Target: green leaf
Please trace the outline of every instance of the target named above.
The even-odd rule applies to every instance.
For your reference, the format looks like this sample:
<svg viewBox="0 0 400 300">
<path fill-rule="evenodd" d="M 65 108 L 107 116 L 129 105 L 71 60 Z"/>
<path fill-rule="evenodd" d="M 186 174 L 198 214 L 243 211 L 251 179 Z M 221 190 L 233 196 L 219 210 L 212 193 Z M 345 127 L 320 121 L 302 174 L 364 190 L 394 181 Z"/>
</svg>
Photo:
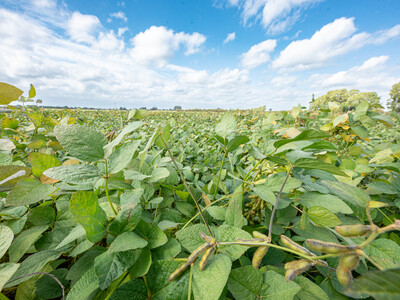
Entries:
<svg viewBox="0 0 400 300">
<path fill-rule="evenodd" d="M 9 261 L 15 263 L 19 261 L 28 250 L 41 236 L 43 232 L 47 230 L 49 226 L 45 225 L 46 226 L 38 226 L 32 227 L 24 231 L 16 237 L 9 250 Z"/>
<path fill-rule="evenodd" d="M 306 207 L 309 208 L 313 206 L 320 206 L 325 208 L 329 210 L 334 213 L 352 214 L 353 212 L 352 210 L 346 203 L 336 196 L 328 194 L 323 194 L 316 192 L 308 192 L 300 195 L 300 203 Z"/>
<path fill-rule="evenodd" d="M 73 194 L 69 203 L 69 207 L 71 212 L 79 223 L 85 228 L 87 239 L 92 242 L 98 242 L 105 236 L 107 227 L 107 217 L 105 213 L 99 205 L 97 196 L 92 192 L 80 191 L 80 192 Z"/>
<path fill-rule="evenodd" d="M 103 147 L 108 143 L 104 135 L 87 127 L 74 124 L 75 125 L 57 125 L 54 129 L 54 133 L 57 139 L 63 147 L 66 150 L 73 156 L 81 160 L 90 162 L 99 160 L 104 158 L 104 152 Z"/>
<path fill-rule="evenodd" d="M 236 227 L 227 225 L 222 225 L 218 227 L 217 232 L 215 236 L 217 241 L 222 242 L 228 242 L 234 241 L 237 239 L 250 239 L 253 237 L 249 233 Z M 226 246 L 221 245 L 219 248 L 219 252 L 222 253 L 227 254 L 233 261 L 239 258 L 249 247 L 237 245 L 224 245 Z"/>
<path fill-rule="evenodd" d="M 261 293 L 263 286 L 263 275 L 260 270 L 254 268 L 254 267 L 250 265 L 232 270 L 229 276 L 228 284 L 228 288 L 235 298 L 236 299 L 251 300 L 255 300 L 260 298 Z"/>
<path fill-rule="evenodd" d="M 4 190 L 9 190 L 16 185 L 16 184 L 20 179 L 28 177 L 31 173 L 31 169 L 24 166 L 18 166 L 10 165 L 8 166 L 0 166 L 0 192 Z"/>
<path fill-rule="evenodd" d="M 369 135 L 367 129 L 363 126 L 351 126 L 351 130 L 359 137 L 362 139 L 366 139 Z"/>
<path fill-rule="evenodd" d="M 128 250 L 130 251 L 112 253 L 106 252 L 100 255 L 95 258 L 95 272 L 99 279 L 99 286 L 101 290 L 107 289 L 111 283 L 113 281 L 119 277 L 133 265 L 137 260 L 139 258 L 140 250 Z"/>
<path fill-rule="evenodd" d="M 248 142 L 249 142 L 249 138 L 246 136 L 236 136 L 230 140 L 227 145 L 227 150 L 228 152 L 232 152 L 238 148 L 239 146 Z"/>
<path fill-rule="evenodd" d="M 359 120 L 360 117 L 366 115 L 367 112 L 370 106 L 369 102 L 368 101 L 364 101 L 357 105 L 354 115 L 354 119 L 357 120 Z"/>
<path fill-rule="evenodd" d="M 266 179 L 264 183 L 260 185 L 257 185 L 257 188 L 263 186 L 269 190 L 275 192 L 279 192 L 285 180 L 287 174 L 283 172 L 271 176 L 267 178 Z M 282 191 L 284 193 L 290 193 L 292 189 L 295 189 L 301 186 L 302 182 L 298 179 L 293 177 L 289 177 L 286 181 L 285 185 Z"/>
<path fill-rule="evenodd" d="M 350 287 L 350 291 L 363 294 L 367 294 L 375 299 L 380 300 L 395 300 L 400 299 L 400 269 L 395 269 L 391 270 L 375 271 L 371 271 L 364 273 L 354 281 Z"/>
<path fill-rule="evenodd" d="M 244 224 L 244 218 L 242 214 L 243 196 L 243 186 L 241 185 L 234 191 L 234 195 L 231 198 L 229 202 L 228 207 L 226 211 L 225 222 L 224 224 L 239 227 L 237 228 L 242 228 Z"/>
<path fill-rule="evenodd" d="M 34 98 L 36 95 L 36 91 L 33 85 L 31 84 L 30 83 L 29 98 Z"/>
<path fill-rule="evenodd" d="M 52 299 L 57 298 L 62 296 L 62 289 L 58 282 L 48 275 L 44 275 L 36 281 L 35 286 L 36 287 L 35 294 L 39 296 L 42 299 Z M 64 287 L 68 287 L 69 281 L 64 278 L 68 272 L 68 270 L 64 268 L 60 268 L 62 269 L 57 269 L 49 273 L 55 276 L 61 283 Z"/>
<path fill-rule="evenodd" d="M 69 165 L 51 168 L 42 173 L 49 178 L 55 179 L 70 184 L 92 184 L 96 183 L 102 174 L 98 168 L 94 165 L 81 164 Z"/>
<path fill-rule="evenodd" d="M 17 270 L 19 268 L 20 264 L 14 263 L 3 263 L 1 264 L 0 265 L 0 291 L 2 290 L 4 286 Z"/>
<path fill-rule="evenodd" d="M 149 115 L 149 111 L 145 109 L 132 109 L 131 111 L 130 109 L 128 116 L 128 120 L 130 120 L 132 118 L 139 120 L 140 120 L 148 116 Z"/>
<path fill-rule="evenodd" d="M 400 246 L 392 240 L 381 238 L 374 241 L 368 246 L 364 250 L 366 254 L 372 258 L 385 268 L 400 268 Z"/>
<path fill-rule="evenodd" d="M 147 236 L 150 249 L 156 248 L 161 246 L 167 243 L 168 239 L 164 232 L 157 226 L 153 225 L 150 229 Z"/>
<path fill-rule="evenodd" d="M 93 267 L 89 269 L 83 274 L 83 275 L 72 287 L 68 294 L 67 299 L 68 300 L 78 300 L 87 299 L 92 292 L 96 290 L 99 286 L 99 279 L 97 275 L 96 276 L 95 268 Z"/>
<path fill-rule="evenodd" d="M 337 146 L 327 141 L 323 140 L 322 140 L 312 143 L 312 144 L 301 149 L 301 150 L 306 151 L 314 151 L 334 151 L 332 152 L 338 151 L 338 150 Z"/>
<path fill-rule="evenodd" d="M 132 231 L 136 227 L 140 220 L 142 214 L 142 210 L 141 206 L 136 204 L 127 202 L 122 202 L 129 198 L 122 196 L 128 194 L 127 190 L 121 197 L 121 209 L 118 213 L 116 217 L 109 227 L 109 232 L 114 235 L 118 235 L 125 231 Z M 138 195 L 142 194 L 139 191 Z"/>
<path fill-rule="evenodd" d="M 170 174 L 170 173 L 167 168 L 161 167 L 160 168 L 154 169 L 149 180 L 149 181 L 153 183 L 156 182 L 160 181 L 165 178 L 167 178 Z"/>
<path fill-rule="evenodd" d="M 225 138 L 229 135 L 235 132 L 237 128 L 237 124 L 236 119 L 230 111 L 224 114 L 219 123 L 218 122 L 215 128 L 215 130 L 216 134 L 221 136 L 221 137 Z"/>
<path fill-rule="evenodd" d="M 57 249 L 61 248 L 76 240 L 81 237 L 85 235 L 86 233 L 85 229 L 79 224 L 74 228 L 73 228 L 70 232 L 62 241 L 56 248 Z"/>
<path fill-rule="evenodd" d="M 279 274 L 274 271 L 267 271 L 264 275 L 264 283 L 269 286 L 267 290 L 262 294 L 262 299 L 271 299 L 288 300 L 292 300 L 296 294 L 300 291 L 301 287 L 293 281 L 286 282 L 284 276 Z"/>
<path fill-rule="evenodd" d="M 335 127 L 340 124 L 346 122 L 348 119 L 348 114 L 343 114 L 341 115 L 340 115 L 336 117 L 335 118 L 332 123 L 333 127 Z"/>
<path fill-rule="evenodd" d="M 132 232 L 124 232 L 116 237 L 116 238 L 111 244 L 108 251 L 111 253 L 115 252 L 119 252 L 136 249 L 146 247 L 148 243 L 146 240 L 138 236 L 136 233 Z"/>
<path fill-rule="evenodd" d="M 18 285 L 30 279 L 29 276 L 27 277 L 20 278 L 16 280 L 11 282 L 13 280 L 21 276 L 41 271 L 44 266 L 48 263 L 57 259 L 58 259 L 61 254 L 61 251 L 49 250 L 44 250 L 46 251 L 41 251 L 27 257 L 23 262 L 18 265 L 20 265 L 17 271 L 13 275 L 10 280 L 10 283 L 6 285 L 6 289 L 7 288 Z"/>
<path fill-rule="evenodd" d="M 126 126 L 123 129 L 113 141 L 104 146 L 105 154 L 105 158 L 108 158 L 111 154 L 113 152 L 113 148 L 121 142 L 126 135 L 134 131 L 139 128 L 143 125 L 143 122 L 139 121 L 135 121 L 137 122 L 132 122 L 130 123 Z"/>
<path fill-rule="evenodd" d="M 146 300 L 148 299 L 147 290 L 143 280 L 140 278 L 136 278 L 132 280 L 125 283 L 117 288 L 114 292 L 109 299 L 110 300 L 119 300 L 123 299 L 136 300 Z"/>
<path fill-rule="evenodd" d="M 23 91 L 12 85 L 6 83 L 0 82 L 0 105 L 6 105 L 13 101 L 17 100 L 23 93 Z"/>
<path fill-rule="evenodd" d="M 30 223 L 37 226 L 45 225 L 49 225 L 53 223 L 55 219 L 56 215 L 55 209 L 50 206 L 46 205 L 47 206 L 39 206 L 34 208 L 30 210 L 28 217 Z"/>
<path fill-rule="evenodd" d="M 13 232 L 9 227 L 2 225 L 0 225 L 0 260 L 9 248 L 13 240 L 14 236 Z"/>
<path fill-rule="evenodd" d="M 161 137 L 162 136 L 157 136 L 154 142 L 154 144 L 155 144 L 161 148 L 165 148 L 165 146 L 164 141 L 166 142 L 166 144 L 169 140 L 171 136 L 170 129 L 171 131 L 171 125 L 169 124 L 167 124 L 163 129 L 161 133 L 163 133 L 162 134 L 163 139 Z"/>
<path fill-rule="evenodd" d="M 146 248 L 141 250 L 139 257 L 135 263 L 129 270 L 129 274 L 135 277 L 142 277 L 147 274 L 148 271 L 152 263 L 152 258 L 151 253 L 149 248 Z"/>
<path fill-rule="evenodd" d="M 311 221 L 320 226 L 331 227 L 333 227 L 342 224 L 342 223 L 338 217 L 333 213 L 329 210 L 323 207 L 319 206 L 312 206 L 312 207 L 308 209 L 307 213 Z"/>
<path fill-rule="evenodd" d="M 0 153 L 0 166 L 6 166 L 12 163 L 12 157 L 9 155 L 5 154 L 1 152 Z M 5 175 L 0 176 L 2 177 Z"/>
<path fill-rule="evenodd" d="M 173 258 L 181 252 L 181 246 L 179 242 L 175 239 L 171 238 L 169 238 L 167 243 L 157 248 L 152 251 L 152 258 L 154 261 L 159 260 L 169 260 Z"/>
<path fill-rule="evenodd" d="M 28 155 L 28 160 L 32 167 L 32 172 L 35 177 L 40 178 L 40 177 L 44 171 L 52 167 L 56 167 L 61 166 L 61 162 L 59 160 L 52 156 L 47 154 L 37 152 L 33 152 Z"/>
<path fill-rule="evenodd" d="M 296 168 L 297 167 L 305 169 L 315 169 L 325 171 L 334 175 L 347 176 L 346 173 L 345 173 L 336 167 L 330 164 L 321 161 L 317 159 L 309 158 L 301 158 L 297 160 L 296 160 L 294 164 Z"/>
<path fill-rule="evenodd" d="M 137 149 L 140 144 L 140 141 L 132 141 L 123 145 L 119 148 L 117 150 L 113 151 L 109 158 L 108 171 L 110 173 L 116 173 L 122 170 L 128 165 Z"/>
<path fill-rule="evenodd" d="M 176 236 L 179 241 L 184 248 L 189 252 L 192 252 L 201 245 L 204 244 L 204 240 L 200 237 L 201 232 L 205 233 L 205 234 L 209 235 L 207 228 L 204 224 L 196 224 L 191 226 L 190 226 L 180 230 L 176 232 Z"/>
<path fill-rule="evenodd" d="M 297 136 L 295 138 L 283 140 L 280 140 L 274 143 L 274 147 L 277 148 L 278 148 L 288 143 L 296 141 L 308 140 L 312 139 L 325 138 L 330 137 L 330 134 L 323 132 L 310 129 L 311 130 L 306 130 L 302 132 Z"/>
<path fill-rule="evenodd" d="M 9 193 L 6 199 L 7 205 L 12 206 L 17 206 L 28 205 L 33 204 L 47 198 L 48 195 L 54 192 L 57 189 L 51 185 L 47 184 L 42 184 L 41 182 L 31 178 L 22 178 L 16 185 Z"/>
<path fill-rule="evenodd" d="M 175 280 L 171 282 L 168 281 L 168 278 L 172 272 L 178 268 L 182 263 L 182 262 L 164 260 L 162 261 L 157 261 L 153 263 L 146 276 L 148 287 L 152 294 L 152 299 L 155 300 L 187 300 L 188 293 L 189 273 L 188 271 L 185 272 L 179 277 Z"/>
<path fill-rule="evenodd" d="M 368 194 L 363 190 L 357 187 L 353 186 L 340 182 L 322 180 L 321 182 L 324 186 L 328 188 L 329 192 L 334 195 L 345 201 L 361 207 L 367 207 L 369 201 L 371 200 Z"/>
<path fill-rule="evenodd" d="M 201 272 L 198 265 L 197 262 L 193 268 L 193 282 L 192 288 L 195 299 L 203 300 L 202 299 L 218 300 L 228 280 L 229 274 L 231 270 L 231 260 L 227 256 L 219 254 L 209 259 L 205 269 Z"/>
<path fill-rule="evenodd" d="M 107 249 L 102 247 L 97 246 L 87 251 L 81 256 L 79 258 L 72 266 L 69 271 L 66 277 L 67 279 L 73 281 L 71 282 L 75 282 L 79 280 L 89 269 L 93 268 L 95 258 L 101 254 L 107 251 Z"/>
<path fill-rule="evenodd" d="M 390 116 L 381 114 L 379 115 L 373 116 L 372 119 L 382 123 L 386 126 L 392 128 L 393 126 L 393 121 Z"/>
</svg>

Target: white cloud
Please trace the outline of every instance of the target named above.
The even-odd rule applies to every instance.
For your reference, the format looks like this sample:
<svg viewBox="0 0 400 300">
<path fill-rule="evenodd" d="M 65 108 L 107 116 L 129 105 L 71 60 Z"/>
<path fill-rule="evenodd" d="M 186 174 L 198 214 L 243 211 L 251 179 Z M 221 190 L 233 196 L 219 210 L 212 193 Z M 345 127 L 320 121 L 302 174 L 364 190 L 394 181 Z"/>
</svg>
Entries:
<svg viewBox="0 0 400 300">
<path fill-rule="evenodd" d="M 324 0 L 240 0 L 228 0 L 227 3 L 231 6 L 238 6 L 242 11 L 242 15 L 244 23 L 247 24 L 250 20 L 254 19 L 254 22 L 260 21 L 269 34 L 278 34 L 289 30 L 293 24 L 297 22 L 300 17 L 300 11 L 309 7 L 309 6 Z"/>
<path fill-rule="evenodd" d="M 226 38 L 223 42 L 223 44 L 225 44 L 231 41 L 235 40 L 236 36 L 235 32 L 231 32 L 233 33 L 229 33 Z"/>
<path fill-rule="evenodd" d="M 101 24 L 99 20 L 96 16 L 92 15 L 84 15 L 77 11 L 75 11 L 72 15 L 68 21 L 67 26 L 67 31 L 71 38 L 72 39 L 78 42 L 92 43 L 95 39 L 94 35 Z"/>
<path fill-rule="evenodd" d="M 309 39 L 295 41 L 289 44 L 280 54 L 278 58 L 274 60 L 272 64 L 274 68 L 279 68 L 297 70 L 317 68 L 322 66 L 335 56 L 341 55 L 360 48 L 368 44 L 378 44 L 386 42 L 387 40 L 400 34 L 400 24 L 390 29 L 371 34 L 364 32 L 355 34 L 356 30 L 354 23 L 354 18 L 344 18 L 335 19 L 335 21 L 324 26 Z"/>
<path fill-rule="evenodd" d="M 270 59 L 270 54 L 275 48 L 277 43 L 276 40 L 267 40 L 255 45 L 254 45 L 250 48 L 248 52 L 242 54 L 242 58 L 241 63 L 245 68 L 250 69 L 254 68 L 269 61 Z"/>
<path fill-rule="evenodd" d="M 124 21 L 125 22 L 129 21 L 128 20 L 128 19 L 125 14 L 124 12 L 120 11 L 113 13 L 110 14 L 110 17 L 120 19 Z"/>
<path fill-rule="evenodd" d="M 183 32 L 175 33 L 173 30 L 162 27 L 152 26 L 145 31 L 138 34 L 132 38 L 132 43 L 134 47 L 131 51 L 131 55 L 136 61 L 147 64 L 162 66 L 166 64 L 168 59 L 172 57 L 174 53 L 179 49 L 180 45 L 184 45 L 186 48 L 185 55 L 193 54 L 200 51 L 200 47 L 206 40 L 205 36 L 199 33 L 188 34 Z"/>
<path fill-rule="evenodd" d="M 313 88 L 324 91 L 342 88 L 354 88 L 366 91 L 376 91 L 380 93 L 384 93 L 390 90 L 391 85 L 399 80 L 399 76 L 392 76 L 387 73 L 387 67 L 385 64 L 389 58 L 388 56 L 379 56 L 377 57 L 373 57 L 365 61 L 362 65 L 353 67 L 347 70 L 338 72 L 331 74 L 314 74 L 310 77 L 309 82 Z"/>
<path fill-rule="evenodd" d="M 129 30 L 128 27 L 121 27 L 123 28 L 118 28 L 117 36 L 118 35 L 120 37 L 126 32 Z"/>
</svg>

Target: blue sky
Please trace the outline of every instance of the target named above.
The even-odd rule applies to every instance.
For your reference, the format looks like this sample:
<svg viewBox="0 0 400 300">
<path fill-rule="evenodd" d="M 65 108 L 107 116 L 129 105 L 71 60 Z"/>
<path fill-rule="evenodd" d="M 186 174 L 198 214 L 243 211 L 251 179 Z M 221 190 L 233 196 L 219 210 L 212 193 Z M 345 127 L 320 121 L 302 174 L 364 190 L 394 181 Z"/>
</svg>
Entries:
<svg viewBox="0 0 400 300">
<path fill-rule="evenodd" d="M 331 90 L 341 88 L 376 91 L 381 98 L 382 105 L 386 103 L 391 86 L 400 80 L 400 21 L 398 17 L 400 1 L 342 0 L 172 0 L 88 1 L 68 0 L 0 0 L 0 81 L 13 84 L 27 91 L 30 83 L 34 84 L 39 98 L 43 99 L 45 105 L 103 107 L 145 107 L 171 108 L 177 104 L 185 108 L 251 108 L 263 106 L 274 109 L 288 109 L 298 104 L 307 105 L 313 94 L 317 97 Z"/>
</svg>

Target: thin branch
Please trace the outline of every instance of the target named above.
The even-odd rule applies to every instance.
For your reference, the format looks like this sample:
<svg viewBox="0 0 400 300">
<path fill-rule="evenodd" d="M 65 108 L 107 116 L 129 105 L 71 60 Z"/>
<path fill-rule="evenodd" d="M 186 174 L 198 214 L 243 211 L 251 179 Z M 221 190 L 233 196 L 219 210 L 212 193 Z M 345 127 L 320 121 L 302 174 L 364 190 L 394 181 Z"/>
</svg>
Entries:
<svg viewBox="0 0 400 300">
<path fill-rule="evenodd" d="M 268 236 L 270 240 L 272 237 L 272 228 L 274 216 L 278 205 L 281 194 L 286 183 L 290 175 L 292 168 L 288 171 L 288 173 L 282 185 L 276 200 L 276 202 L 271 215 L 269 226 L 269 231 Z"/>
</svg>

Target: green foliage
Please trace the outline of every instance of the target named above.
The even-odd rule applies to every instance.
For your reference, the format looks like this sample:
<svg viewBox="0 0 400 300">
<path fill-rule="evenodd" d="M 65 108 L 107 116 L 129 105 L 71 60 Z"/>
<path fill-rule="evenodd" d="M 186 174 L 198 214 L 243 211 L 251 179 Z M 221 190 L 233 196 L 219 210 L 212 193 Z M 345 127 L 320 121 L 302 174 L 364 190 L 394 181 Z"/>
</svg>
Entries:
<svg viewBox="0 0 400 300">
<path fill-rule="evenodd" d="M 397 112 L 400 111 L 400 82 L 397 83 L 393 85 L 389 94 L 390 98 L 388 105 L 392 110 Z"/>
<path fill-rule="evenodd" d="M 326 94 L 317 98 L 310 104 L 310 108 L 315 110 L 320 109 L 325 109 L 330 106 L 335 108 L 335 105 L 343 111 L 354 110 L 361 102 L 366 101 L 371 104 L 379 104 L 380 97 L 378 96 L 376 92 L 361 92 L 358 90 L 353 89 L 351 90 L 342 89 L 330 91 Z"/>
<path fill-rule="evenodd" d="M 61 287 L 51 276 L 31 273 L 44 272 L 57 277 L 65 289 L 67 299 L 283 299 L 343 299 L 372 296 L 377 299 L 397 299 L 399 294 L 396 284 L 400 262 L 399 230 L 400 202 L 400 118 L 378 111 L 376 94 L 342 90 L 328 93 L 321 111 L 307 111 L 298 106 L 289 111 L 266 113 L 262 110 L 218 112 L 202 112 L 116 111 L 50 110 L 28 106 L 0 116 L 0 283 L 1 293 L 10 299 L 49 299 L 61 297 Z M 258 270 L 251 265 L 258 247 L 268 247 Z M 348 235 L 337 226 L 351 226 L 343 228 L 369 228 L 360 236 Z M 337 264 L 347 256 L 357 262 L 361 256 L 360 266 Z M 36 96 L 32 86 L 28 98 L 19 98 L 25 102 Z M 323 253 L 309 252 L 308 243 Z M 318 99 L 312 105 L 322 105 Z M 178 270 L 173 280 L 168 280 Z"/>
</svg>

